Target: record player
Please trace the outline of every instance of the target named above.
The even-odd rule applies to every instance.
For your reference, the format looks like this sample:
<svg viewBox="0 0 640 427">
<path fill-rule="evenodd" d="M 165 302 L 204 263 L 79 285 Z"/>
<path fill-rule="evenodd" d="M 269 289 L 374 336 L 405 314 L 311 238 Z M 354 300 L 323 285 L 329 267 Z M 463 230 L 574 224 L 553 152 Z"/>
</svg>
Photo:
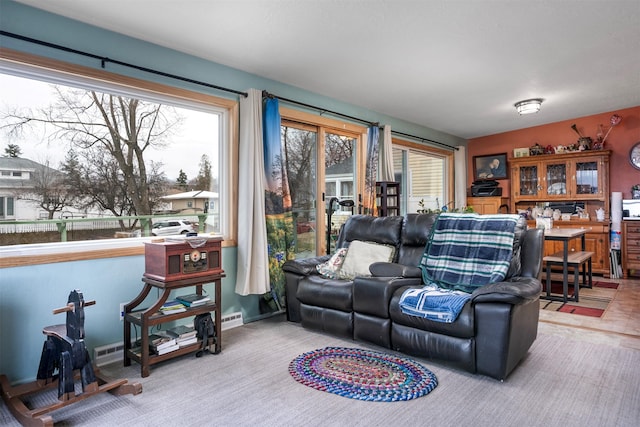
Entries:
<svg viewBox="0 0 640 427">
<path fill-rule="evenodd" d="M 159 241 L 145 242 L 145 272 L 143 276 L 162 281 L 177 280 L 201 276 L 207 276 L 222 271 L 221 260 L 221 246 L 222 238 L 216 237 L 186 237 L 176 236 Z"/>
<path fill-rule="evenodd" d="M 474 197 L 481 197 L 502 196 L 502 189 L 496 180 L 477 180 L 472 183 L 471 188 L 471 195 Z"/>
</svg>

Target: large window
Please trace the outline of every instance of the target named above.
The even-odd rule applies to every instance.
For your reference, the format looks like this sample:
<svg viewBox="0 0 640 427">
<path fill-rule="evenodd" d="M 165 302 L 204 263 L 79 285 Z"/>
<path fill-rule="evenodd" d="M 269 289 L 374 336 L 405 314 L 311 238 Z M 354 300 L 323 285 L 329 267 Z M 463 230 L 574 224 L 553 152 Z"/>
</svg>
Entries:
<svg viewBox="0 0 640 427">
<path fill-rule="evenodd" d="M 423 209 L 437 210 L 446 205 L 449 209 L 453 208 L 453 190 L 451 184 L 450 174 L 453 157 L 452 153 L 419 145 L 394 140 L 393 154 L 395 179 L 401 182 L 401 212 L 406 213 L 413 213 Z"/>
<path fill-rule="evenodd" d="M 0 58 L 0 84 L 3 94 L 0 104 L 0 131 L 2 135 L 0 150 L 0 198 L 2 205 L 0 219 L 12 219 L 16 222 L 0 224 L 0 245 L 39 242 L 31 238 L 17 241 L 7 236 L 19 232 L 24 238 L 25 222 L 40 220 L 107 218 L 113 221 L 73 221 L 64 225 L 70 240 L 114 238 L 114 232 L 133 237 L 145 234 L 138 216 L 172 216 L 194 220 L 205 218 L 204 231 L 223 235 L 227 240 L 233 238 L 231 214 L 231 191 L 234 170 L 231 159 L 235 156 L 229 138 L 237 110 L 237 102 L 79 67 L 71 67 L 75 73 L 51 68 L 32 67 L 31 61 L 19 62 Z M 36 224 L 26 227 L 43 236 L 47 234 L 50 221 L 42 221 L 41 227 Z M 72 226 L 78 233 L 68 233 Z"/>
</svg>

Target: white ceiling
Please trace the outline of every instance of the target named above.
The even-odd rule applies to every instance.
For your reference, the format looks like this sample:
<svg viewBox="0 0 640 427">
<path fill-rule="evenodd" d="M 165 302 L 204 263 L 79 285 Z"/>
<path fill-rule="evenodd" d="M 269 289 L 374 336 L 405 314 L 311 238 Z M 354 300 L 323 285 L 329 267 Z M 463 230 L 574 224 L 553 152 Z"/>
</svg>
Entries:
<svg viewBox="0 0 640 427">
<path fill-rule="evenodd" d="M 305 0 L 52 0 L 17 0 L 22 3 L 288 84 L 388 115 L 465 138 L 471 138 L 640 105 L 640 1 L 635 0 Z M 518 116 L 513 105 L 516 101 L 535 97 L 544 98 L 542 110 L 534 115 Z"/>
</svg>

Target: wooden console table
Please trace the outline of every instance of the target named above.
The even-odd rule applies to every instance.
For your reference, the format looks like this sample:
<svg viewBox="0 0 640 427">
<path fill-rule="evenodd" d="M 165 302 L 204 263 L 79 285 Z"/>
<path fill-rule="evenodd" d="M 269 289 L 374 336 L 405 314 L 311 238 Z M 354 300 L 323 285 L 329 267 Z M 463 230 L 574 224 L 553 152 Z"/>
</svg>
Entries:
<svg viewBox="0 0 640 427">
<path fill-rule="evenodd" d="M 196 351 L 202 348 L 202 341 L 162 355 L 150 354 L 149 341 L 149 327 L 208 312 L 214 312 L 215 334 L 215 355 L 221 351 L 221 282 L 225 274 L 221 269 L 214 273 L 195 277 L 172 280 L 164 280 L 143 276 L 144 285 L 140 294 L 125 306 L 124 325 L 124 366 L 130 366 L 132 359 L 141 365 L 141 376 L 146 377 L 150 375 L 150 365 Z M 215 300 L 194 308 L 188 307 L 185 312 L 170 314 L 163 314 L 159 312 L 160 307 L 166 302 L 172 290 L 188 287 L 195 286 L 195 293 L 202 295 L 202 286 L 206 283 L 215 283 Z M 147 309 L 136 309 L 147 297 L 153 287 L 163 290 L 159 299 Z M 131 325 L 140 325 L 140 347 L 133 348 L 131 340 Z"/>
</svg>

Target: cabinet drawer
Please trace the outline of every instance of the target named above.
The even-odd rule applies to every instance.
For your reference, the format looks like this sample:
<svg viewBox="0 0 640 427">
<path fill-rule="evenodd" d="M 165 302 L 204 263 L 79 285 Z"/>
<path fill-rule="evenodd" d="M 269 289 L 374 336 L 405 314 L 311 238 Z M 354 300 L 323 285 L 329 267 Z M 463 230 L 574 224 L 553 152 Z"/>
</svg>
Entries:
<svg viewBox="0 0 640 427">
<path fill-rule="evenodd" d="M 592 233 L 604 233 L 606 232 L 603 225 L 592 225 L 588 226 L 580 226 L 579 228 L 585 229 Z"/>
<path fill-rule="evenodd" d="M 554 221 L 553 226 L 555 228 L 576 228 L 583 229 L 587 230 L 587 233 L 608 233 L 608 226 L 598 224 L 590 225 L 585 225 L 579 224 L 575 222 L 567 223 L 558 222 Z"/>
<path fill-rule="evenodd" d="M 629 268 L 633 267 L 637 268 L 640 267 L 640 253 L 627 253 L 627 258 L 626 267 L 624 268 Z"/>
<path fill-rule="evenodd" d="M 640 234 L 627 234 L 625 237 L 623 244 L 624 244 L 629 252 L 635 252 L 640 251 Z"/>
<path fill-rule="evenodd" d="M 631 235 L 631 234 L 635 234 L 640 235 L 640 224 L 638 225 L 628 225 L 627 223 L 626 227 L 627 233 Z"/>
<path fill-rule="evenodd" d="M 640 245 L 627 245 L 627 252 L 630 254 L 634 253 L 632 254 L 640 253 Z"/>
</svg>

